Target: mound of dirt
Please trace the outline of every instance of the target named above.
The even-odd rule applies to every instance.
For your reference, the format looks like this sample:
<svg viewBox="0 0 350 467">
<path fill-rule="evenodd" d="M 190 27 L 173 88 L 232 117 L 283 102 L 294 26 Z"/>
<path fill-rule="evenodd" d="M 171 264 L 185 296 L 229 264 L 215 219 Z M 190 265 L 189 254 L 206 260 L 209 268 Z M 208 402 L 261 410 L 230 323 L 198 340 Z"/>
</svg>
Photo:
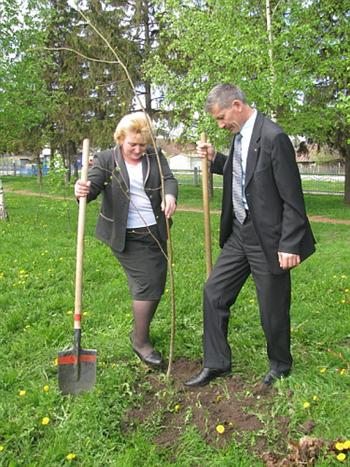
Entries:
<svg viewBox="0 0 350 467">
<path fill-rule="evenodd" d="M 224 378 L 219 378 L 209 385 L 202 388 L 188 389 L 182 383 L 200 369 L 200 364 L 180 357 L 174 362 L 172 372 L 172 384 L 170 388 L 165 378 L 158 373 L 150 372 L 146 373 L 145 379 L 135 388 L 135 392 L 142 392 L 142 405 L 129 410 L 125 419 L 125 426 L 129 429 L 152 419 L 154 413 L 161 414 L 162 432 L 153 440 L 161 447 L 175 447 L 180 436 L 188 426 L 195 426 L 205 441 L 218 447 L 223 447 L 234 438 L 239 441 L 243 438 L 244 432 L 257 432 L 265 427 L 257 415 L 268 411 L 275 388 L 262 385 L 249 386 L 237 375 Z M 276 418 L 274 424 L 281 436 L 279 441 L 282 451 L 286 449 L 289 420 L 285 418 Z M 268 453 L 268 443 L 265 437 L 258 436 L 254 449 L 254 453 Z"/>
<path fill-rule="evenodd" d="M 162 429 L 153 440 L 159 447 L 172 448 L 172 452 L 176 452 L 176 447 L 181 434 L 190 426 L 195 426 L 205 442 L 219 448 L 223 448 L 233 440 L 244 443 L 244 433 L 255 432 L 255 445 L 245 444 L 246 449 L 261 459 L 267 467 L 274 467 L 315 465 L 317 458 L 327 455 L 334 459 L 336 454 L 335 443 L 309 436 L 315 426 L 313 420 L 308 420 L 297 430 L 304 435 L 297 441 L 290 439 L 289 428 L 289 419 L 285 417 L 273 417 L 273 399 L 277 389 L 260 384 L 250 386 L 237 375 L 218 379 L 203 388 L 187 389 L 182 382 L 200 370 L 200 363 L 183 358 L 179 358 L 173 363 L 172 380 L 169 384 L 164 374 L 145 369 L 143 380 L 137 382 L 134 389 L 142 402 L 127 413 L 123 424 L 125 430 L 132 430 L 139 425 L 153 420 L 157 413 L 157 421 L 161 421 Z M 267 426 L 274 432 L 272 445 L 265 431 Z M 292 397 L 291 390 L 285 397 Z"/>
</svg>

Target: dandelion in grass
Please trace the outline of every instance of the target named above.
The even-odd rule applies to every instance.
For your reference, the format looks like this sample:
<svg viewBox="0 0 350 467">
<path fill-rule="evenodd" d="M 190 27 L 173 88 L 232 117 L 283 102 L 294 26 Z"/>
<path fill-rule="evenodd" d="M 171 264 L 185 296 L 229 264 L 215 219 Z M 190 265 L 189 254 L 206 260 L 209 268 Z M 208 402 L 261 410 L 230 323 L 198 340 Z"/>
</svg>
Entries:
<svg viewBox="0 0 350 467">
<path fill-rule="evenodd" d="M 313 395 L 312 399 L 314 400 L 312 401 L 318 401 L 319 399 L 317 395 Z"/>
<path fill-rule="evenodd" d="M 73 311 L 71 310 L 69 310 L 65 313 L 68 315 L 72 315 L 73 313 Z"/>
<path fill-rule="evenodd" d="M 322 373 L 322 374 L 326 372 L 327 370 L 328 369 L 324 367 L 320 369 L 320 373 Z"/>
<path fill-rule="evenodd" d="M 44 385 L 43 388 L 43 392 L 47 392 L 45 393 L 49 392 L 49 386 L 48 385 Z"/>
<path fill-rule="evenodd" d="M 306 401 L 303 403 L 303 408 L 306 409 L 310 408 L 310 403 Z"/>
<path fill-rule="evenodd" d="M 225 432 L 225 428 L 222 424 L 218 424 L 216 427 L 216 431 L 220 434 L 223 434 Z"/>
<path fill-rule="evenodd" d="M 58 366 L 58 358 L 55 358 L 53 361 L 53 365 L 56 366 Z"/>
<path fill-rule="evenodd" d="M 75 457 L 77 457 L 75 453 L 69 453 L 68 455 L 67 453 L 66 460 L 71 461 L 75 459 L 77 458 Z"/>
<path fill-rule="evenodd" d="M 336 457 L 338 461 L 343 462 L 346 460 L 346 454 L 344 453 L 339 453 Z"/>
<path fill-rule="evenodd" d="M 174 409 L 176 413 L 179 412 L 179 411 L 181 407 L 181 405 L 180 404 L 176 404 L 174 408 Z"/>
<path fill-rule="evenodd" d="M 340 375 L 342 375 L 342 376 L 346 374 L 346 370 L 347 369 L 343 368 L 339 371 Z"/>
<path fill-rule="evenodd" d="M 345 448 L 345 446 L 343 442 L 337 442 L 335 445 L 336 450 L 341 451 L 343 451 Z"/>
<path fill-rule="evenodd" d="M 344 444 L 344 449 L 349 450 L 350 448 L 350 440 L 346 440 L 343 444 Z"/>
<path fill-rule="evenodd" d="M 45 426 L 49 424 L 50 422 L 50 421 L 49 417 L 43 417 L 41 421 L 41 424 Z"/>
<path fill-rule="evenodd" d="M 5 448 L 3 447 L 5 446 L 0 445 L 0 452 L 3 452 Z"/>
<path fill-rule="evenodd" d="M 20 390 L 19 392 L 19 396 L 22 397 L 26 395 L 26 390 Z"/>
</svg>

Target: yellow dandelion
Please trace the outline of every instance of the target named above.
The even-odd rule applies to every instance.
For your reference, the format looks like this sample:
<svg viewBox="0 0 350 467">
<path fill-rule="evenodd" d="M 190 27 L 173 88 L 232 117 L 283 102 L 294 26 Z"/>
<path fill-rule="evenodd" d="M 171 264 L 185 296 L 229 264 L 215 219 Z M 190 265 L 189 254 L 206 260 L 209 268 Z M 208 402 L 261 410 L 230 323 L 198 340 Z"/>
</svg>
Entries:
<svg viewBox="0 0 350 467">
<path fill-rule="evenodd" d="M 56 366 L 58 366 L 58 358 L 55 358 L 53 361 L 53 365 Z"/>
<path fill-rule="evenodd" d="M 26 395 L 26 390 L 20 390 L 19 392 L 19 396 L 23 397 L 24 396 Z"/>
<path fill-rule="evenodd" d="M 345 375 L 346 373 L 346 369 L 344 368 L 340 370 L 340 375 Z"/>
<path fill-rule="evenodd" d="M 51 422 L 50 421 L 49 417 L 43 417 L 41 421 L 41 424 L 43 425 L 47 425 Z"/>
<path fill-rule="evenodd" d="M 345 299 L 342 299 L 341 302 L 343 304 L 345 304 Z"/>
<path fill-rule="evenodd" d="M 345 453 L 339 453 L 336 457 L 338 461 L 342 462 L 345 461 L 346 457 Z"/>
<path fill-rule="evenodd" d="M 344 443 L 340 442 L 338 442 L 335 444 L 335 448 L 339 451 L 343 451 L 344 449 Z"/>
<path fill-rule="evenodd" d="M 66 456 L 66 460 L 70 461 L 76 459 L 76 457 L 77 457 L 75 453 L 70 453 Z"/>
<path fill-rule="evenodd" d="M 225 431 L 225 427 L 221 424 L 220 424 L 216 426 L 216 430 L 219 434 L 223 434 Z"/>
<path fill-rule="evenodd" d="M 306 401 L 303 403 L 304 410 L 305 409 L 311 408 L 310 407 L 310 403 Z"/>
<path fill-rule="evenodd" d="M 350 440 L 346 440 L 343 444 L 344 444 L 344 449 L 348 449 L 346 450 L 350 449 Z"/>
<path fill-rule="evenodd" d="M 49 392 L 49 387 L 50 386 L 47 385 L 43 386 L 43 392 Z"/>
<path fill-rule="evenodd" d="M 66 314 L 68 315 L 72 315 L 73 313 L 73 311 L 71 310 L 67 310 Z"/>
<path fill-rule="evenodd" d="M 181 405 L 180 404 L 176 404 L 174 408 L 175 410 L 175 412 L 179 412 L 179 411 L 181 407 Z"/>
<path fill-rule="evenodd" d="M 349 291 L 349 289 L 347 288 L 343 291 L 346 293 L 350 292 Z"/>
<path fill-rule="evenodd" d="M 84 317 L 85 316 L 88 316 L 90 314 L 88 313 L 90 312 L 86 311 L 82 313 Z"/>
<path fill-rule="evenodd" d="M 0 445 L 0 452 L 4 451 L 5 447 L 4 449 L 4 446 Z"/>
<path fill-rule="evenodd" d="M 217 395 L 216 398 L 216 402 L 219 402 L 222 398 L 222 396 L 221 395 Z"/>
<path fill-rule="evenodd" d="M 313 395 L 313 398 L 311 398 L 315 401 L 317 401 L 319 399 L 317 395 Z"/>
<path fill-rule="evenodd" d="M 327 370 L 328 369 L 324 367 L 320 369 L 320 373 L 325 373 Z"/>
</svg>

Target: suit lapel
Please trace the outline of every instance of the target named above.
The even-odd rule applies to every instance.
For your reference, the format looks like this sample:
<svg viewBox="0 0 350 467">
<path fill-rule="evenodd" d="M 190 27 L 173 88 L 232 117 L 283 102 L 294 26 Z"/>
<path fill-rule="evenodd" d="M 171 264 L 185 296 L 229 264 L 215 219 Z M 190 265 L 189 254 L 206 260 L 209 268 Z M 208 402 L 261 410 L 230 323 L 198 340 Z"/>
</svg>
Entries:
<svg viewBox="0 0 350 467">
<path fill-rule="evenodd" d="M 264 117 L 260 112 L 258 112 L 254 126 L 251 139 L 248 150 L 246 170 L 245 183 L 245 187 L 247 187 L 251 179 L 255 169 L 258 158 L 260 148 L 260 144 L 261 134 Z"/>
</svg>

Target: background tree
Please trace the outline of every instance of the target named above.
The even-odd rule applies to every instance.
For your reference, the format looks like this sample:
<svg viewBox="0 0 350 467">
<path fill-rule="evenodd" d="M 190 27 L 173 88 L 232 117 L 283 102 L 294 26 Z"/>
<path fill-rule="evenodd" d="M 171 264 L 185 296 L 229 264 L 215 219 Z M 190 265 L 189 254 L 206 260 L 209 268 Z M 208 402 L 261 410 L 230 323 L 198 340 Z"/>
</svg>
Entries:
<svg viewBox="0 0 350 467">
<path fill-rule="evenodd" d="M 159 8 L 163 13 L 159 18 L 162 46 L 152 56 L 148 64 L 148 73 L 164 90 L 164 107 L 174 109 L 176 125 L 182 122 L 186 138 L 198 138 L 199 130 L 206 129 L 216 144 L 227 144 L 227 139 L 201 111 L 208 91 L 218 82 L 235 82 L 245 90 L 251 102 L 264 112 L 276 116 L 277 121 L 292 135 L 301 135 L 329 145 L 339 151 L 345 157 L 346 169 L 345 200 L 350 203 L 349 178 L 349 145 L 346 138 L 349 130 L 346 114 L 348 107 L 337 105 L 341 96 L 347 96 L 347 81 L 349 73 L 347 57 L 349 51 L 348 22 L 350 11 L 349 0 L 338 2 L 331 0 L 306 2 L 274 0 L 264 3 L 257 0 L 234 2 L 227 0 L 188 1 L 184 0 L 164 0 L 159 2 Z"/>
<path fill-rule="evenodd" d="M 47 56 L 38 53 L 38 49 L 44 44 L 46 36 L 44 26 L 47 21 L 47 12 L 40 1 L 29 2 L 25 5 L 16 0 L 4 0 L 0 6 L 1 27 L 0 32 L 0 151 L 6 153 L 21 152 L 26 151 L 38 157 L 47 139 L 47 125 L 50 119 L 50 114 L 54 106 L 54 102 L 49 93 L 42 75 L 43 70 L 48 62 Z"/>
</svg>

